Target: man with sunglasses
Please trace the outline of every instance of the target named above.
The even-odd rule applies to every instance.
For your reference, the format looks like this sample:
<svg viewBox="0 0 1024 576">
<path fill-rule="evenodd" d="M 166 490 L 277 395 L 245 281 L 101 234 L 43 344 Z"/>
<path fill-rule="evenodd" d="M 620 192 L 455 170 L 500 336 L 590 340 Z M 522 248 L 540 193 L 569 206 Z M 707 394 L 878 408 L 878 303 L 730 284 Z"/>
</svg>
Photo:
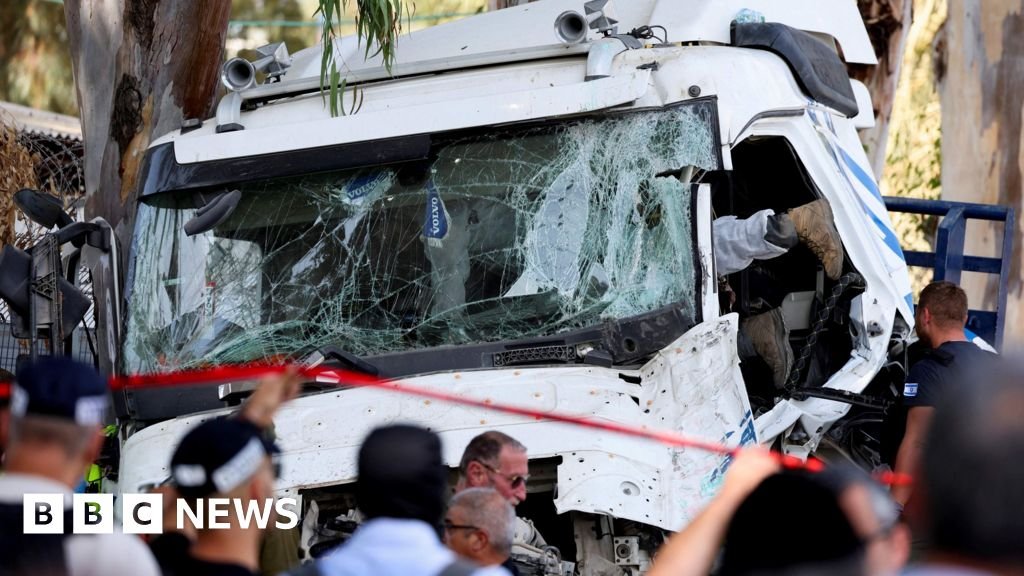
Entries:
<svg viewBox="0 0 1024 576">
<path fill-rule="evenodd" d="M 494 566 L 503 565 L 510 557 L 516 519 L 514 509 L 496 490 L 488 488 L 471 488 L 459 492 L 451 501 L 444 520 L 444 536 L 446 545 L 460 556 L 483 566 Z"/>
<path fill-rule="evenodd" d="M 510 436 L 498 431 L 487 431 L 473 438 L 464 452 L 459 467 L 460 474 L 456 489 L 457 493 L 469 488 L 493 488 L 514 507 L 524 501 L 527 497 L 526 484 L 529 478 L 527 450 L 525 446 Z M 545 541 L 529 520 L 517 517 L 516 522 L 514 544 L 541 548 L 547 545 Z"/>
</svg>

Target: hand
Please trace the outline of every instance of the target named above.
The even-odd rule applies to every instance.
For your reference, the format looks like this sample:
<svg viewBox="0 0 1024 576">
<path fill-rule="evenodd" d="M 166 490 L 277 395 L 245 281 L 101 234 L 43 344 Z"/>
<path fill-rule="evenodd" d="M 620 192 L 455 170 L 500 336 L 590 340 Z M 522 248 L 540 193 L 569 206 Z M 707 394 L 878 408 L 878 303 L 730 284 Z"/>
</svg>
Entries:
<svg viewBox="0 0 1024 576">
<path fill-rule="evenodd" d="M 268 428 L 272 425 L 275 412 L 286 402 L 296 397 L 301 389 L 302 379 L 299 375 L 297 367 L 289 366 L 284 372 L 263 378 L 257 388 L 244 404 L 240 416 L 246 420 L 261 428 Z"/>
<path fill-rule="evenodd" d="M 725 476 L 721 491 L 695 519 L 683 530 L 670 538 L 658 552 L 648 576 L 696 576 L 709 574 L 721 547 L 729 524 L 736 510 L 750 493 L 765 479 L 781 469 L 779 461 L 766 449 L 758 447 L 740 449 L 736 454 Z"/>
<path fill-rule="evenodd" d="M 725 476 L 721 496 L 739 501 L 745 499 L 762 481 L 781 470 L 781 465 L 778 460 L 768 449 L 760 447 L 742 448 L 736 455 Z"/>
</svg>

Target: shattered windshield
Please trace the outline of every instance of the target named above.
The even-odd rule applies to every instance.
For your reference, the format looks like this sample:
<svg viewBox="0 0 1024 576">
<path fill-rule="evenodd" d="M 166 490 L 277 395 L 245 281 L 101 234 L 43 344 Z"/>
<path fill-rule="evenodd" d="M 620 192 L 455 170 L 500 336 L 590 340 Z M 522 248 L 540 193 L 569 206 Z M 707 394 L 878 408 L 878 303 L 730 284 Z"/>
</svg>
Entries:
<svg viewBox="0 0 1024 576">
<path fill-rule="evenodd" d="M 240 184 L 242 199 L 230 216 L 211 231 L 188 237 L 182 228 L 196 213 L 195 193 L 171 193 L 147 197 L 139 209 L 134 240 L 124 367 L 133 372 L 224 362 L 239 362 L 335 346 L 361 356 L 420 348 L 547 336 L 637 314 L 675 303 L 693 315 L 697 297 L 690 185 L 696 171 L 718 168 L 713 102 L 698 102 L 667 109 L 435 140 L 429 160 Z"/>
</svg>

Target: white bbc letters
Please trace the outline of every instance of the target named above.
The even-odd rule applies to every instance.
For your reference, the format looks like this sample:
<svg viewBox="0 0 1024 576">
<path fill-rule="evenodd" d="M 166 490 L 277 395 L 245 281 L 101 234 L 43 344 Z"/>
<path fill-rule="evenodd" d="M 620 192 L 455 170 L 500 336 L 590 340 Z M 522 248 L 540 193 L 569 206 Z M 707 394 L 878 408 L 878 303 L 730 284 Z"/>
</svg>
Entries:
<svg viewBox="0 0 1024 576">
<path fill-rule="evenodd" d="M 201 500 L 197 502 L 194 509 L 186 500 L 178 499 L 176 507 L 176 526 L 180 529 L 184 529 L 185 526 L 191 526 L 197 529 L 204 529 L 204 504 Z M 185 520 L 187 516 L 190 524 L 186 525 Z"/>
<path fill-rule="evenodd" d="M 283 530 L 288 530 L 293 528 L 298 525 L 298 501 L 294 498 L 283 498 L 275 501 L 275 509 L 277 513 L 277 520 L 275 524 L 276 528 Z M 287 518 L 287 522 L 281 520 Z"/>
<path fill-rule="evenodd" d="M 64 494 L 25 494 L 23 498 L 23 534 L 59 534 L 64 532 Z"/>
<path fill-rule="evenodd" d="M 178 499 L 175 504 L 176 524 L 179 530 L 191 525 L 201 529 L 228 529 L 236 524 L 243 528 L 266 529 L 271 522 L 279 529 L 291 529 L 299 524 L 298 500 L 294 498 L 269 499 L 258 501 L 221 498 L 194 501 L 194 508 L 185 499 Z M 162 494 L 123 493 L 119 498 L 121 529 L 128 534 L 159 534 L 163 532 L 165 507 Z M 71 499 L 72 513 L 70 534 L 109 534 L 115 531 L 114 494 L 73 494 Z M 65 532 L 66 494 L 24 494 L 23 496 L 23 533 L 28 534 L 59 534 Z"/>
<path fill-rule="evenodd" d="M 130 534 L 161 534 L 163 529 L 163 498 L 161 494 L 122 494 L 122 514 L 123 532 Z"/>
<path fill-rule="evenodd" d="M 227 529 L 231 527 L 230 522 L 218 520 L 220 518 L 228 518 L 230 514 L 230 508 L 231 504 L 229 499 L 225 498 L 213 498 L 206 500 L 208 505 L 208 519 L 207 529 Z"/>
<path fill-rule="evenodd" d="M 114 532 L 114 505 L 113 494 L 81 494 L 75 493 L 73 497 L 73 532 L 77 534 L 110 534 Z"/>
</svg>

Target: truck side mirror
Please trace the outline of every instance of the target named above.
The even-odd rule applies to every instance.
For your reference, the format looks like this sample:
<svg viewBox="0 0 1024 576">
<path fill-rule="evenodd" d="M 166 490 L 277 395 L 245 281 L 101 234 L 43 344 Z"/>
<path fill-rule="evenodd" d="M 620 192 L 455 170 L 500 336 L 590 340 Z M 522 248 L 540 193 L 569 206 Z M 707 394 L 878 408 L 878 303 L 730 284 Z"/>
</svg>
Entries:
<svg viewBox="0 0 1024 576">
<path fill-rule="evenodd" d="M 31 338 L 34 327 L 29 326 L 30 306 L 39 305 L 39 298 L 33 298 L 30 282 L 32 255 L 18 249 L 10 245 L 5 245 L 0 253 L 0 298 L 7 303 L 12 314 L 17 316 L 20 321 L 12 324 L 19 337 Z M 82 321 L 90 306 L 90 299 L 64 278 L 58 276 L 56 282 L 61 300 L 61 319 L 53 319 L 49 310 L 36 308 L 36 322 L 41 323 L 59 324 L 61 335 L 70 335 L 78 323 Z"/>
<path fill-rule="evenodd" d="M 55 226 L 62 227 L 72 223 L 73 219 L 65 212 L 61 200 L 55 197 L 29 188 L 23 188 L 14 194 L 13 200 L 16 206 L 32 221 L 48 230 Z"/>
</svg>

